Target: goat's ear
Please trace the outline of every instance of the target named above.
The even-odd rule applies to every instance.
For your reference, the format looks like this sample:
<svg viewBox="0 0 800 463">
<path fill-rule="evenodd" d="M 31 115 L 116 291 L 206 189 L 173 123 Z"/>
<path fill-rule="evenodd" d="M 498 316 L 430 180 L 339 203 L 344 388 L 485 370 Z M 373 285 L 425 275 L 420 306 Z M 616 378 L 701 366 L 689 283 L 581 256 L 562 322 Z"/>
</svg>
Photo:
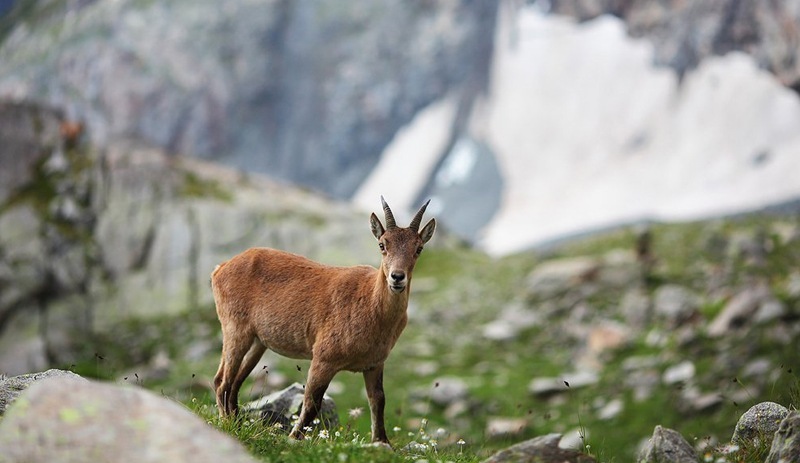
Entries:
<svg viewBox="0 0 800 463">
<path fill-rule="evenodd" d="M 379 240 L 382 235 L 383 235 L 385 231 L 383 226 L 378 218 L 375 213 L 371 213 L 370 220 L 371 230 L 375 238 Z"/>
<path fill-rule="evenodd" d="M 434 233 L 436 224 L 435 219 L 432 218 L 423 228 L 419 233 L 420 238 L 422 239 L 423 243 L 427 243 L 430 240 Z"/>
</svg>

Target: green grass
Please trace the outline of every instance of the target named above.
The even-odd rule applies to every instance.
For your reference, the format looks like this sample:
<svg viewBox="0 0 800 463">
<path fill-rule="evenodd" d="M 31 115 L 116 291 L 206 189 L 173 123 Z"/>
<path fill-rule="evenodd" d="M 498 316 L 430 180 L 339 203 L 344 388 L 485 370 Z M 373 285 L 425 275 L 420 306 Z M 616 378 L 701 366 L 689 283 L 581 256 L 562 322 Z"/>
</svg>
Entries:
<svg viewBox="0 0 800 463">
<path fill-rule="evenodd" d="M 348 462 L 403 462 L 411 460 L 426 459 L 430 461 L 447 461 L 457 463 L 468 463 L 477 461 L 474 453 L 467 451 L 459 444 L 450 445 L 438 442 L 436 434 L 430 434 L 426 428 L 422 427 L 412 432 L 389 431 L 395 450 L 393 451 L 383 446 L 371 444 L 369 435 L 354 427 L 352 419 L 334 429 L 317 429 L 306 439 L 300 442 L 288 439 L 285 431 L 275 427 L 266 425 L 259 421 L 243 418 L 228 420 L 220 419 L 213 406 L 194 399 L 188 407 L 213 426 L 243 442 L 250 452 L 266 462 Z M 409 445 L 412 441 L 418 444 Z"/>
</svg>

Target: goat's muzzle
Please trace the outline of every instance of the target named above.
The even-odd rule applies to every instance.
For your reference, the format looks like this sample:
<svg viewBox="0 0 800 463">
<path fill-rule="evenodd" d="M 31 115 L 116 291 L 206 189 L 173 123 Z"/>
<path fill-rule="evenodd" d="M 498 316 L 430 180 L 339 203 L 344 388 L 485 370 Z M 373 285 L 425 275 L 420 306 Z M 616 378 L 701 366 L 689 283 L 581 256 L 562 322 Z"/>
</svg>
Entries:
<svg viewBox="0 0 800 463">
<path fill-rule="evenodd" d="M 388 281 L 389 285 L 391 291 L 395 293 L 400 293 L 404 291 L 407 285 L 407 281 L 405 272 L 399 271 L 391 271 Z"/>
</svg>

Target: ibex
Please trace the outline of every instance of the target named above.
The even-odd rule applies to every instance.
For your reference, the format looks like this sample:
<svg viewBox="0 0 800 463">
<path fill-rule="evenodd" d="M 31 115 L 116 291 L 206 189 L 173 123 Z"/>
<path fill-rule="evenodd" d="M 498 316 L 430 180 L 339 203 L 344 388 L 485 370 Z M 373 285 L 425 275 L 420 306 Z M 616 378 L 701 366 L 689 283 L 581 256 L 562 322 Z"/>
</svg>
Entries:
<svg viewBox="0 0 800 463">
<path fill-rule="evenodd" d="M 433 218 L 419 231 L 421 220 L 429 201 L 420 208 L 407 228 L 398 227 L 386 201 L 381 197 L 386 223 L 386 229 L 373 212 L 370 217 L 371 232 L 377 238 L 382 260 L 379 269 L 369 266 L 334 267 L 321 264 L 301 256 L 269 248 L 252 248 L 217 266 L 211 275 L 213 292 L 223 337 L 222 357 L 214 382 L 217 405 L 222 417 L 237 413 L 239 388 L 267 349 L 290 358 L 311 359 L 301 413 L 289 436 L 300 440 L 320 410 L 324 393 L 335 374 L 343 370 L 363 373 L 371 415 L 372 441 L 389 444 L 384 425 L 385 397 L 383 387 L 384 363 L 407 323 L 407 308 L 413 269 L 425 243 L 433 236 L 436 224 Z"/>
</svg>

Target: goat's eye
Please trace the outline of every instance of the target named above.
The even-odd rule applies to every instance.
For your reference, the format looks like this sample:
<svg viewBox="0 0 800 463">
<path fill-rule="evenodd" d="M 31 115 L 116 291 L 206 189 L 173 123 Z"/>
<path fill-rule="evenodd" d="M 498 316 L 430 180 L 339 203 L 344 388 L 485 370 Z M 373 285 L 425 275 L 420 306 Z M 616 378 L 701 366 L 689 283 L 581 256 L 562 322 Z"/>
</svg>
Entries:
<svg viewBox="0 0 800 463">
<path fill-rule="evenodd" d="M 379 245 L 379 249 L 380 247 L 381 252 L 385 252 L 385 247 L 384 243 L 380 242 Z"/>
<path fill-rule="evenodd" d="M 423 250 L 423 247 L 421 246 L 419 246 L 416 251 L 416 254 L 419 255 L 420 255 Z"/>
</svg>

